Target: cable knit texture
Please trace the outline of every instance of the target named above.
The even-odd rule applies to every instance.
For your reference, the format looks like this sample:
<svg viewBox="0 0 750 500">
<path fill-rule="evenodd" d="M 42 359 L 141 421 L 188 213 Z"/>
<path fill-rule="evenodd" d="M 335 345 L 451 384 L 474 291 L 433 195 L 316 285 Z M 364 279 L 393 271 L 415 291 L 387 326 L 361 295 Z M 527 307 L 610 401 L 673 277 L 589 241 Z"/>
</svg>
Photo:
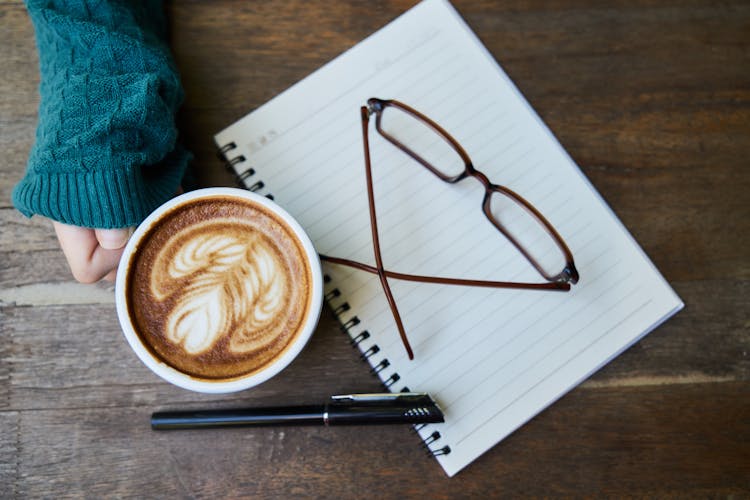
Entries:
<svg viewBox="0 0 750 500">
<path fill-rule="evenodd" d="M 85 227 L 112 228 L 137 225 L 156 207 L 174 195 L 191 155 L 178 144 L 175 114 L 184 97 L 178 74 L 165 38 L 166 26 L 161 1 L 27 0 L 27 8 L 34 25 L 39 53 L 41 84 L 38 128 L 27 166 L 27 173 L 12 193 L 14 205 L 27 216 L 39 214 L 61 222 Z"/>
</svg>

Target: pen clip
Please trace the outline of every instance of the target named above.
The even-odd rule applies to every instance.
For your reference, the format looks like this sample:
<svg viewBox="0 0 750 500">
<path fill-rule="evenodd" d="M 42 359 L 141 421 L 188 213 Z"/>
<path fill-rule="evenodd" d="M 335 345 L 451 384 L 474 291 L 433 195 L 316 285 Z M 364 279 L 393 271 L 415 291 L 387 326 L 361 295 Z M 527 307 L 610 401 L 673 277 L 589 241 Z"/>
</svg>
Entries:
<svg viewBox="0 0 750 500">
<path fill-rule="evenodd" d="M 355 394 L 337 395 L 331 396 L 331 404 L 354 406 L 352 405 L 373 406 L 398 406 L 435 405 L 434 401 L 429 394 L 421 392 L 404 392 L 402 393 L 373 393 Z"/>
</svg>

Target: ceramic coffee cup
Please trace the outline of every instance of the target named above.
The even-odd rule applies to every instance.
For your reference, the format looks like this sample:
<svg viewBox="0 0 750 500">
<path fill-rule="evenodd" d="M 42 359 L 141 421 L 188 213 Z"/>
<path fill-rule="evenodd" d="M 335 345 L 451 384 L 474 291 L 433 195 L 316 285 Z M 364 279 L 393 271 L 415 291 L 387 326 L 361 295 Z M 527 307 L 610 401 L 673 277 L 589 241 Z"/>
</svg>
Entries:
<svg viewBox="0 0 750 500">
<path fill-rule="evenodd" d="M 118 317 L 126 339 L 140 360 L 156 374 L 165 380 L 188 390 L 210 393 L 224 393 L 247 389 L 268 380 L 289 365 L 303 349 L 316 327 L 322 306 L 322 273 L 318 255 L 305 231 L 286 211 L 269 199 L 248 191 L 232 188 L 207 188 L 183 194 L 162 205 L 138 226 L 125 248 L 116 277 L 116 302 Z"/>
</svg>

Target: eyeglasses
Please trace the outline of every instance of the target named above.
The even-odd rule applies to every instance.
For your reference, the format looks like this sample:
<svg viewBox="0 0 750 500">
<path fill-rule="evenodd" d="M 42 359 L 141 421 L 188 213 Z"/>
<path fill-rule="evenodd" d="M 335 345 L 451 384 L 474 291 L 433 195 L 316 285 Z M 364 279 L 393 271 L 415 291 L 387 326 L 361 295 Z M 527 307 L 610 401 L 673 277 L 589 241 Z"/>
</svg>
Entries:
<svg viewBox="0 0 750 500">
<path fill-rule="evenodd" d="M 410 359 L 414 358 L 399 312 L 388 282 L 388 278 L 427 283 L 483 287 L 566 291 L 580 279 L 574 264 L 572 254 L 563 240 L 553 227 L 534 206 L 509 188 L 491 183 L 485 174 L 475 169 L 470 158 L 461 145 L 444 129 L 431 119 L 414 109 L 398 101 L 370 98 L 365 106 L 360 107 L 364 150 L 366 179 L 371 231 L 376 266 L 341 258 L 321 255 L 321 260 L 347 266 L 378 275 L 396 324 L 402 342 Z M 482 210 L 489 221 L 526 259 L 547 282 L 543 283 L 528 283 L 473 280 L 413 275 L 390 271 L 384 268 L 380 247 L 374 197 L 369 144 L 369 120 L 374 113 L 377 132 L 383 137 L 443 181 L 454 184 L 468 177 L 476 178 L 485 188 Z"/>
</svg>

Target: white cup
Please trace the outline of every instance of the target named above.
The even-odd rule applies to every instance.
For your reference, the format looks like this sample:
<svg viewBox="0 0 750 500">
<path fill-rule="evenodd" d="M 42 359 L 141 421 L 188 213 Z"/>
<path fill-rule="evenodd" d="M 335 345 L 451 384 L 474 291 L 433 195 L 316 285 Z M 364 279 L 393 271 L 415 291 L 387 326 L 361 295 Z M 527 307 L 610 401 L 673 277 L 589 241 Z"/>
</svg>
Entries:
<svg viewBox="0 0 750 500">
<path fill-rule="evenodd" d="M 146 366 L 163 379 L 175 385 L 188 390 L 206 393 L 222 393 L 235 392 L 253 387 L 266 381 L 277 374 L 291 363 L 303 349 L 317 326 L 322 306 L 323 282 L 320 260 L 309 237 L 296 220 L 277 204 L 267 198 L 245 190 L 234 188 L 206 188 L 186 193 L 170 200 L 158 208 L 143 221 L 134 232 L 124 250 L 118 269 L 115 288 L 117 313 L 125 338 L 138 357 Z M 294 233 L 302 246 L 311 271 L 310 307 L 298 333 L 280 356 L 261 369 L 248 375 L 226 380 L 216 380 L 200 379 L 177 370 L 154 355 L 144 343 L 136 331 L 128 310 L 126 280 L 128 276 L 128 269 L 134 252 L 139 246 L 143 238 L 162 215 L 180 205 L 200 199 L 217 196 L 234 197 L 261 205 L 284 221 Z"/>
</svg>

